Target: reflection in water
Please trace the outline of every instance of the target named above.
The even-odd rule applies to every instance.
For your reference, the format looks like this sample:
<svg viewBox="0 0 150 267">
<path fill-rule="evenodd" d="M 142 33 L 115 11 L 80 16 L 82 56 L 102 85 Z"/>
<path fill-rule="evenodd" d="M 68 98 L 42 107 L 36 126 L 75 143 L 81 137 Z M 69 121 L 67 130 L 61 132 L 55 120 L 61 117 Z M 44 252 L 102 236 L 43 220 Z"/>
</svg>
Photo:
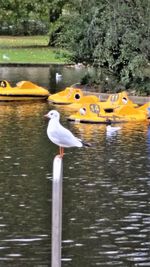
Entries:
<svg viewBox="0 0 150 267">
<path fill-rule="evenodd" d="M 148 156 L 150 160 L 150 124 L 148 127 L 147 141 L 147 146 Z"/>
<path fill-rule="evenodd" d="M 43 261 L 37 253 L 44 244 L 47 244 L 42 252 L 44 257 L 46 254 L 45 262 L 49 262 L 50 255 L 46 253 L 48 249 L 50 252 L 50 233 L 49 224 L 50 220 L 49 209 L 49 201 L 50 197 L 47 188 L 49 187 L 47 178 L 51 175 L 46 168 L 45 161 L 41 156 L 45 154 L 44 146 L 40 140 L 41 134 L 44 134 L 44 129 L 45 124 L 43 120 L 43 115 L 46 108 L 45 103 L 41 103 L 39 104 L 12 104 L 0 106 L 0 138 L 1 142 L 0 163 L 0 199 L 1 203 L 0 222 L 0 266 L 7 266 L 7 262 L 13 264 L 10 266 L 28 266 L 26 263 L 29 255 L 33 255 L 30 259 L 30 266 L 34 265 L 34 261 L 39 263 Z M 32 166 L 31 162 L 35 162 Z M 20 264 L 17 263 L 19 260 Z"/>
<path fill-rule="evenodd" d="M 12 86 L 15 86 L 17 82 L 24 80 L 28 80 L 33 82 L 48 89 L 49 89 L 50 93 L 54 93 L 59 90 L 61 90 L 67 87 L 80 82 L 81 79 L 85 74 L 87 70 L 86 68 L 77 69 L 65 66 L 59 65 L 49 65 L 51 66 L 37 67 L 0 67 L 0 72 L 1 80 L 8 80 Z M 61 80 L 57 81 L 56 78 L 56 73 L 60 73 L 62 75 Z"/>
<path fill-rule="evenodd" d="M 64 165 L 63 196 L 63 222 L 62 267 L 80 267 L 111 266 L 115 267 L 150 266 L 150 240 L 149 236 L 150 226 L 150 215 L 149 211 L 150 197 L 149 193 L 150 179 L 150 154 L 149 129 L 147 124 L 122 124 L 120 132 L 108 138 L 105 125 L 94 125 L 70 123 L 65 119 L 70 115 L 68 110 L 63 107 L 53 106 L 46 102 L 38 103 L 9 103 L 0 105 L 0 140 L 1 144 L 0 159 L 0 266 L 5 267 L 36 266 L 49 267 L 51 256 L 51 192 L 52 170 L 52 161 L 57 152 L 57 147 L 49 142 L 46 134 L 47 122 L 42 116 L 50 109 L 58 109 L 61 113 L 61 122 L 75 134 L 91 143 L 93 147 L 87 148 L 74 148 L 65 150 Z"/>
<path fill-rule="evenodd" d="M 65 223 L 69 226 L 64 229 L 64 240 L 63 247 L 64 255 L 70 251 L 69 258 L 72 258 L 72 265 L 75 266 L 132 266 L 148 266 L 150 262 L 149 253 L 149 225 L 150 221 L 149 210 L 149 187 L 150 167 L 146 151 L 146 143 L 147 125 L 144 125 L 141 130 L 141 125 L 136 125 L 132 128 L 130 124 L 122 125 L 122 132 L 110 139 L 107 139 L 105 126 L 90 125 L 82 124 L 71 124 L 72 127 L 82 133 L 85 139 L 89 138 L 93 146 L 90 150 L 85 150 L 77 151 L 76 154 L 72 153 L 68 163 L 73 162 L 68 167 L 70 174 L 65 178 L 64 191 L 65 205 L 67 206 L 64 217 Z M 70 151 L 66 156 L 70 156 Z M 70 201 L 68 204 L 68 197 Z"/>
</svg>

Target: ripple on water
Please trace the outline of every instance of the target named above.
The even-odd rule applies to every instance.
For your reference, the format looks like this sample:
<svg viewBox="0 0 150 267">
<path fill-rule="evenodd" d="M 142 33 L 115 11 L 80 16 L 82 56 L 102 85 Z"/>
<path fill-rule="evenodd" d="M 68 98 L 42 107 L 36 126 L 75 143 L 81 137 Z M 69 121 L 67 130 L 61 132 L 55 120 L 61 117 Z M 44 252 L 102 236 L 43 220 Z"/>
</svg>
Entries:
<svg viewBox="0 0 150 267">
<path fill-rule="evenodd" d="M 63 208 L 63 254 L 62 261 L 64 266 L 93 267 L 98 266 L 129 267 L 150 266 L 149 253 L 150 244 L 149 239 L 150 222 L 149 209 L 149 194 L 147 186 L 149 182 L 149 171 L 146 142 L 145 127 L 140 126 L 140 130 L 136 130 L 132 127 L 122 126 L 122 133 L 107 140 L 105 131 L 105 127 L 90 126 L 90 134 L 87 126 L 78 125 L 78 130 L 85 129 L 82 133 L 84 139 L 88 138 L 95 142 L 95 146 L 91 150 L 77 149 L 68 150 L 64 159 L 64 194 L 65 202 Z M 9 114 L 13 119 L 9 120 L 9 124 L 2 128 L 5 137 L 2 141 L 2 156 L 0 160 L 1 165 L 0 194 L 1 202 L 0 233 L 2 234 L 0 252 L 2 261 L 9 261 L 8 266 L 13 262 L 17 262 L 18 266 L 26 266 L 27 259 L 30 266 L 50 266 L 50 236 L 51 194 L 51 183 L 47 182 L 53 178 L 50 169 L 47 165 L 53 151 L 53 145 L 47 146 L 47 140 L 43 134 L 43 122 L 41 118 L 45 112 L 45 107 L 39 111 L 41 105 L 37 106 L 36 116 L 33 121 L 32 105 L 28 105 L 31 110 L 28 116 L 25 108 L 21 105 L 23 112 L 20 120 L 19 105 L 16 105 Z M 20 134 L 19 143 L 15 135 L 18 130 Z M 7 146 L 8 150 L 5 145 L 6 135 L 9 131 Z M 40 235 L 44 229 L 47 235 Z M 33 143 L 29 142 L 29 133 Z M 33 111 L 35 115 L 35 105 Z M 64 115 L 64 123 L 66 118 Z"/>
</svg>

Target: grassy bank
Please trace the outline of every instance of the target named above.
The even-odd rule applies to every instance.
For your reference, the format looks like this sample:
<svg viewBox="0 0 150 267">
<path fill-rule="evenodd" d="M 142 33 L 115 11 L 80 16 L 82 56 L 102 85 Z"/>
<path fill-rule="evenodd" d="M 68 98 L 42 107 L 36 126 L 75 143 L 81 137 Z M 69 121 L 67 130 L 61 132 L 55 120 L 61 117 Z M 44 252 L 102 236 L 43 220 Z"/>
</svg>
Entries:
<svg viewBox="0 0 150 267">
<path fill-rule="evenodd" d="M 32 36 L 26 37 L 0 36 L 0 63 L 53 63 L 59 63 L 57 64 L 69 63 L 69 54 L 67 51 L 60 49 L 53 49 L 48 47 L 48 37 L 46 36 Z"/>
</svg>

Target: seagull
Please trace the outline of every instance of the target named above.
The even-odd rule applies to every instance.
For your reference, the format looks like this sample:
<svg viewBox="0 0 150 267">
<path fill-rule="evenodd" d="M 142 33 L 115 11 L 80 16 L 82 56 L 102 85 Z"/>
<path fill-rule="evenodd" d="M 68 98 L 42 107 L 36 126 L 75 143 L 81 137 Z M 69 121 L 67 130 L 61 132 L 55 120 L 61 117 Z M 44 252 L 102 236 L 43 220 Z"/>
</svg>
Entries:
<svg viewBox="0 0 150 267">
<path fill-rule="evenodd" d="M 56 73 L 56 79 L 61 79 L 62 78 L 62 74 Z"/>
<path fill-rule="evenodd" d="M 107 121 L 107 128 L 106 126 L 107 135 L 110 135 L 116 132 L 122 128 L 119 126 L 112 126 L 114 127 L 111 126 L 112 122 L 109 118 Z"/>
<path fill-rule="evenodd" d="M 60 124 L 60 114 L 59 112 L 55 110 L 51 110 L 45 115 L 44 116 L 49 119 L 49 121 L 47 129 L 47 133 L 48 137 L 51 141 L 52 142 L 58 146 L 59 146 L 59 153 L 60 157 L 63 157 L 64 153 L 64 148 L 75 147 L 80 147 L 87 146 L 87 147 L 91 146 L 90 144 L 86 143 L 80 139 L 79 139 L 76 137 L 67 129 Z"/>
<path fill-rule="evenodd" d="M 8 56 L 5 54 L 2 55 L 2 56 L 4 60 L 9 60 L 10 59 L 9 56 Z"/>
<path fill-rule="evenodd" d="M 56 73 L 56 83 L 59 83 L 62 79 L 62 75 L 58 73 Z"/>
<path fill-rule="evenodd" d="M 121 129 L 122 128 L 118 126 L 114 127 L 110 126 L 112 125 L 108 125 L 107 128 L 107 132 L 112 133 L 117 131 Z"/>
</svg>

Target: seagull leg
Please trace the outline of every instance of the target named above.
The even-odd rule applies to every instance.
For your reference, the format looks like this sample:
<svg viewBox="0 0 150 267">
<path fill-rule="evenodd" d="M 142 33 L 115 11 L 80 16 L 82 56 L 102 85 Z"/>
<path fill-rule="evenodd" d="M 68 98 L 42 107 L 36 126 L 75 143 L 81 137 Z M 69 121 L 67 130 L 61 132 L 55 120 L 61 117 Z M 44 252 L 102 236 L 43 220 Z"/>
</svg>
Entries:
<svg viewBox="0 0 150 267">
<path fill-rule="evenodd" d="M 65 148 L 61 147 L 61 155 L 62 159 L 64 155 L 64 149 Z"/>
<path fill-rule="evenodd" d="M 59 147 L 60 156 L 63 157 L 64 155 L 64 148 L 63 147 Z"/>
</svg>

